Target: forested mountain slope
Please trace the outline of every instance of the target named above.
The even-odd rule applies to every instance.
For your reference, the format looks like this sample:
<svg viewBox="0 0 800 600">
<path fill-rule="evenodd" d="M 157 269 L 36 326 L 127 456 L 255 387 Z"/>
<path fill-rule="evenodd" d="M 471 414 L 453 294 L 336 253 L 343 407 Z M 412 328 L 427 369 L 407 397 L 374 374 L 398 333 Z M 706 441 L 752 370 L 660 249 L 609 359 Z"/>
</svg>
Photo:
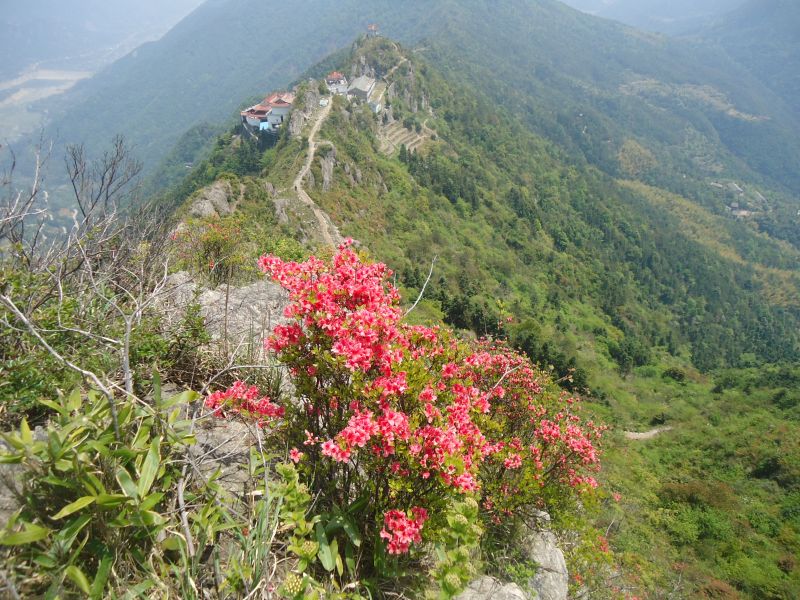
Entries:
<svg viewBox="0 0 800 600">
<path fill-rule="evenodd" d="M 405 43 L 424 41 L 430 60 L 454 76 L 470 82 L 524 118 L 525 123 L 575 155 L 615 175 L 620 174 L 619 154 L 642 145 L 657 160 L 640 175 L 683 194 L 695 182 L 694 196 L 708 195 L 708 177 L 745 179 L 796 194 L 800 188 L 800 137 L 797 123 L 785 103 L 724 53 L 700 44 L 669 40 L 575 11 L 554 0 L 513 0 L 499 4 L 482 0 L 410 0 L 401 4 L 380 0 L 376 2 L 305 0 L 288 10 L 285 4 L 250 0 L 215 0 L 208 2 L 157 43 L 141 48 L 92 80 L 78 86 L 61 105 L 73 107 L 65 112 L 51 106 L 52 131 L 64 142 L 84 141 L 98 149 L 116 132 L 128 136 L 147 165 L 156 166 L 184 131 L 202 121 L 216 122 L 230 116 L 245 99 L 292 82 L 308 64 L 345 44 L 372 22 L 377 22 L 386 34 Z"/>
<path fill-rule="evenodd" d="M 317 136 L 310 172 L 301 182 L 309 197 L 329 214 L 341 233 L 362 241 L 369 253 L 393 267 L 410 303 L 425 288 L 415 319 L 446 322 L 469 334 L 505 337 L 540 363 L 552 365 L 565 386 L 589 392 L 596 414 L 619 429 L 641 430 L 665 422 L 677 430 L 658 444 L 658 453 L 628 447 L 620 434 L 612 438 L 608 485 L 629 495 L 620 507 L 611 506 L 608 527 L 635 590 L 649 593 L 672 588 L 705 598 L 723 588 L 747 597 L 790 598 L 800 587 L 797 568 L 783 561 L 799 537 L 793 515 L 797 449 L 791 428 L 776 428 L 769 444 L 761 444 L 758 432 L 796 416 L 797 397 L 784 388 L 795 372 L 788 367 L 761 367 L 761 379 L 754 370 L 707 372 L 798 360 L 800 320 L 798 249 L 665 189 L 620 175 L 615 177 L 529 130 L 529 124 L 466 77 L 446 78 L 421 57 L 430 51 L 402 54 L 392 42 L 380 40 L 356 46 L 353 55 L 331 64 L 349 72 L 368 63 L 379 77 L 391 72 L 387 114 L 380 115 L 337 96 Z M 254 190 L 276 190 L 272 202 L 262 193 L 242 203 L 237 214 L 225 218 L 251 249 L 279 248 L 282 236 L 291 235 L 313 246 L 315 221 L 294 196 L 295 178 L 307 152 L 304 141 L 286 136 L 263 154 L 234 130 L 219 140 L 210 158 L 199 166 L 180 193 L 180 198 L 220 176 Z M 750 497 L 748 512 L 737 503 L 715 504 L 713 497 L 720 491 Z M 318 101 L 315 83 L 299 90 L 306 109 Z M 742 561 L 757 553 L 769 581 Z M 709 445 L 723 429 L 734 447 Z M 435 258 L 429 283 L 425 278 Z"/>
<path fill-rule="evenodd" d="M 779 94 L 794 111 L 796 116 L 800 116 L 800 4 L 791 0 L 751 0 L 738 9 L 716 20 L 714 24 L 699 34 L 718 42 L 738 61 L 749 69 L 765 86 Z"/>
<path fill-rule="evenodd" d="M 714 18 L 740 6 L 745 0 L 566 0 L 565 3 L 573 7 L 591 14 L 618 21 L 647 30 L 675 34 L 682 33 L 702 25 Z"/>
</svg>

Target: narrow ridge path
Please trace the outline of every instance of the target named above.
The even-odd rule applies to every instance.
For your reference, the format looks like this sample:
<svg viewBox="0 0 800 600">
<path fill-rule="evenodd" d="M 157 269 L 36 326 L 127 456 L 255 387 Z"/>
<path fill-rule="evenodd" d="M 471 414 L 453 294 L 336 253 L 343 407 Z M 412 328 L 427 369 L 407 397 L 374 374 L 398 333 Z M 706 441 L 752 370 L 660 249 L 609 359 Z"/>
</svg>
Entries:
<svg viewBox="0 0 800 600">
<path fill-rule="evenodd" d="M 310 208 L 318 223 L 320 234 L 325 244 L 335 247 L 339 245 L 343 240 L 337 228 L 328 215 L 322 211 L 304 189 L 304 180 L 310 169 L 315 157 L 317 146 L 325 144 L 332 145 L 330 141 L 322 140 L 318 142 L 314 138 L 331 111 L 333 103 L 331 100 L 317 115 L 308 135 L 308 153 L 305 161 L 294 181 L 293 186 L 300 200 Z"/>
<path fill-rule="evenodd" d="M 623 433 L 625 438 L 629 440 L 647 440 L 655 437 L 662 433 L 669 431 L 673 429 L 671 426 L 662 426 L 643 432 L 638 432 L 624 431 Z"/>
</svg>

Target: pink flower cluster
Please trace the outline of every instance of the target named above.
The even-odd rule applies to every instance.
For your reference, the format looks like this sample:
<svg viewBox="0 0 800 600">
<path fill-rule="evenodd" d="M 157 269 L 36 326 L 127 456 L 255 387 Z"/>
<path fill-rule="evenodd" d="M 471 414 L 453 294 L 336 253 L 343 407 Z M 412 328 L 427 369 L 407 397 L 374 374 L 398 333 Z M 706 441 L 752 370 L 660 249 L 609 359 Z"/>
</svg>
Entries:
<svg viewBox="0 0 800 600">
<path fill-rule="evenodd" d="M 423 525 L 428 518 L 428 512 L 423 508 L 414 506 L 411 510 L 412 517 L 408 517 L 406 513 L 395 509 L 387 511 L 384 516 L 384 527 L 380 532 L 380 537 L 387 540 L 387 553 L 392 554 L 403 554 L 409 551 L 411 543 L 421 543 L 421 532 Z"/>
<path fill-rule="evenodd" d="M 255 419 L 262 426 L 271 420 L 283 416 L 285 412 L 284 408 L 272 402 L 268 396 L 259 397 L 260 393 L 256 386 L 247 386 L 243 381 L 236 381 L 228 389 L 212 393 L 205 399 L 205 405 L 212 413 L 221 418 L 226 418 L 235 412 Z"/>
<path fill-rule="evenodd" d="M 501 344 L 480 343 L 471 348 L 442 329 L 403 325 L 398 292 L 388 283 L 391 273 L 384 264 L 364 264 L 347 240 L 330 264 L 313 257 L 302 263 L 285 262 L 275 256 L 262 256 L 258 265 L 290 293 L 291 303 L 284 313 L 290 322 L 277 327 L 265 344 L 293 374 L 298 397 L 288 405 L 284 424 L 290 445 L 304 446 L 321 485 L 362 486 L 347 493 L 354 495 L 381 490 L 382 498 L 373 498 L 380 513 L 384 508 L 422 504 L 430 507 L 449 494 L 481 494 L 482 506 L 496 518 L 512 514 L 514 507 L 536 500 L 540 488 L 553 483 L 581 489 L 595 485 L 587 473 L 599 467 L 596 446 L 601 428 L 583 424 L 575 413 L 576 400 L 545 389 L 549 380 L 524 357 Z M 380 536 L 387 540 L 388 553 L 402 554 L 419 541 L 428 513 L 417 505 L 409 514 L 398 509 L 386 510 Z M 212 394 L 206 404 L 217 413 L 245 412 L 261 419 L 283 416 L 283 409 L 239 382 L 229 390 Z M 298 463 L 304 454 L 294 448 L 290 458 Z"/>
</svg>

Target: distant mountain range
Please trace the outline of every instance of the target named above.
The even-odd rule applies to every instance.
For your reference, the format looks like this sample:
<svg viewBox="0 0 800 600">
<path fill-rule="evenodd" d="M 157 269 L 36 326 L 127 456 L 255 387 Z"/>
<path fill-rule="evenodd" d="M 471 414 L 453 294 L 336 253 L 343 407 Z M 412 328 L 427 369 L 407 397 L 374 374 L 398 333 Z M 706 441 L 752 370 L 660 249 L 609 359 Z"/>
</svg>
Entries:
<svg viewBox="0 0 800 600">
<path fill-rule="evenodd" d="M 673 34 L 685 33 L 703 26 L 715 18 L 737 8 L 747 0 L 564 0 L 566 4 L 593 15 L 615 20 L 647 30 Z"/>
<path fill-rule="evenodd" d="M 344 0 L 336 3 L 320 0 L 299 0 L 290 9 L 275 0 L 209 0 L 160 40 L 144 46 L 51 103 L 40 106 L 50 114 L 49 133 L 66 142 L 84 142 L 97 150 L 117 131 L 128 136 L 149 168 L 157 165 L 184 131 L 200 122 L 218 122 L 231 116 L 244 100 L 290 83 L 310 64 L 349 42 L 372 22 L 379 23 L 386 34 L 410 45 L 424 40 L 432 53 L 478 85 L 499 91 L 499 101 L 526 112 L 538 129 L 595 163 L 610 165 L 624 136 L 652 137 L 668 153 L 680 152 L 688 126 L 717 155 L 710 161 L 763 176 L 796 191 L 800 189 L 798 128 L 788 105 L 722 52 L 699 43 L 656 38 L 573 10 L 554 0 L 511 0 L 500 4 L 483 0 L 409 0 L 404 2 Z M 781 146 L 781 153 L 764 152 L 764 148 Z"/>
<path fill-rule="evenodd" d="M 69 70 L 93 71 L 122 56 L 144 42 L 158 38 L 199 4 L 203 0 L 172 0 L 165 2 L 158 0 L 81 0 L 77 2 L 63 2 L 51 0 L 4 0 L 0 16 L 0 53 L 3 57 L 0 67 L 0 80 L 13 78 L 23 70 L 35 64 L 41 68 Z"/>
<path fill-rule="evenodd" d="M 750 0 L 738 9 L 718 19 L 699 34 L 722 45 L 731 56 L 745 66 L 769 88 L 778 94 L 792 107 L 796 116 L 800 119 L 800 4 L 794 0 Z"/>
</svg>

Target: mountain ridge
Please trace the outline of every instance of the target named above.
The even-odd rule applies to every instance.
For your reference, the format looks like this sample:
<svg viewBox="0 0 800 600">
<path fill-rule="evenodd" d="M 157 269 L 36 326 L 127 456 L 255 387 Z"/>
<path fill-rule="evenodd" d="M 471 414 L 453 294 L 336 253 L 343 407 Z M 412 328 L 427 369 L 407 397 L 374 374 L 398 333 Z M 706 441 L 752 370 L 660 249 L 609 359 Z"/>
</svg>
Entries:
<svg viewBox="0 0 800 600">
<path fill-rule="evenodd" d="M 521 118 L 472 85 L 448 79 L 418 53 L 402 52 L 409 62 L 395 71 L 385 117 L 338 96 L 329 100 L 330 113 L 317 135 L 328 142 L 310 161 L 303 137 L 285 134 L 254 163 L 235 127 L 223 138 L 210 159 L 196 170 L 243 184 L 248 190 L 272 189 L 271 198 L 253 195 L 234 222 L 249 248 L 280 248 L 286 235 L 312 249 L 325 238 L 315 232 L 316 220 L 292 191 L 298 183 L 344 234 L 361 241 L 363 251 L 392 267 L 406 301 L 423 296 L 412 314 L 417 323 L 448 323 L 467 335 L 505 337 L 541 364 L 550 365 L 562 384 L 575 391 L 589 391 L 593 415 L 627 432 L 669 423 L 656 440 L 611 439 L 608 484 L 627 491 L 629 517 L 609 517 L 603 528 L 620 528 L 611 543 L 629 551 L 647 539 L 654 566 L 643 569 L 630 554 L 620 559 L 625 576 L 645 570 L 647 583 L 625 580 L 630 589 L 650 592 L 670 585 L 701 594 L 723 581 L 753 598 L 777 588 L 790 596 L 794 580 L 787 573 L 766 583 L 751 573 L 733 575 L 708 556 L 742 560 L 728 545 L 704 546 L 683 541 L 681 514 L 739 528 L 738 515 L 695 506 L 699 503 L 679 486 L 700 486 L 692 474 L 702 456 L 713 456 L 714 477 L 720 477 L 733 450 L 710 447 L 715 424 L 732 414 L 711 389 L 742 389 L 728 382 L 730 364 L 744 374 L 753 363 L 768 372 L 766 363 L 797 358 L 775 354 L 800 346 L 792 337 L 799 317 L 797 249 L 692 201 L 640 182 L 615 179 L 589 164 L 579 164 L 552 142 L 527 130 Z M 329 66 L 346 71 L 363 57 L 381 74 L 386 64 L 398 64 L 398 49 L 389 41 L 376 40 L 357 43 L 349 59 Z M 787 547 L 750 528 L 741 532 L 741 547 L 758 552 L 774 567 Z M 402 124 L 409 140 L 424 124 L 431 132 L 413 152 L 381 143 Z M 737 475 L 729 484 L 769 507 L 769 494 L 747 475 Z M 313 110 L 320 98 L 316 82 L 303 82 L 298 91 L 303 111 Z M 625 444 L 646 443 L 661 449 L 658 455 Z M 740 456 L 735 468 L 763 472 Z M 689 563 L 679 574 L 674 570 L 678 554 Z M 783 487 L 769 509 L 788 501 Z M 259 225 L 258 217 L 274 207 L 275 216 Z M 661 525 L 646 520 L 649 514 L 664 515 Z M 791 460 L 790 439 L 778 436 Z M 680 467 L 688 449 L 692 466 Z M 741 399 L 736 415 L 749 408 Z M 745 427 L 742 414 L 734 427 Z M 705 486 L 724 485 L 715 478 Z"/>
</svg>

